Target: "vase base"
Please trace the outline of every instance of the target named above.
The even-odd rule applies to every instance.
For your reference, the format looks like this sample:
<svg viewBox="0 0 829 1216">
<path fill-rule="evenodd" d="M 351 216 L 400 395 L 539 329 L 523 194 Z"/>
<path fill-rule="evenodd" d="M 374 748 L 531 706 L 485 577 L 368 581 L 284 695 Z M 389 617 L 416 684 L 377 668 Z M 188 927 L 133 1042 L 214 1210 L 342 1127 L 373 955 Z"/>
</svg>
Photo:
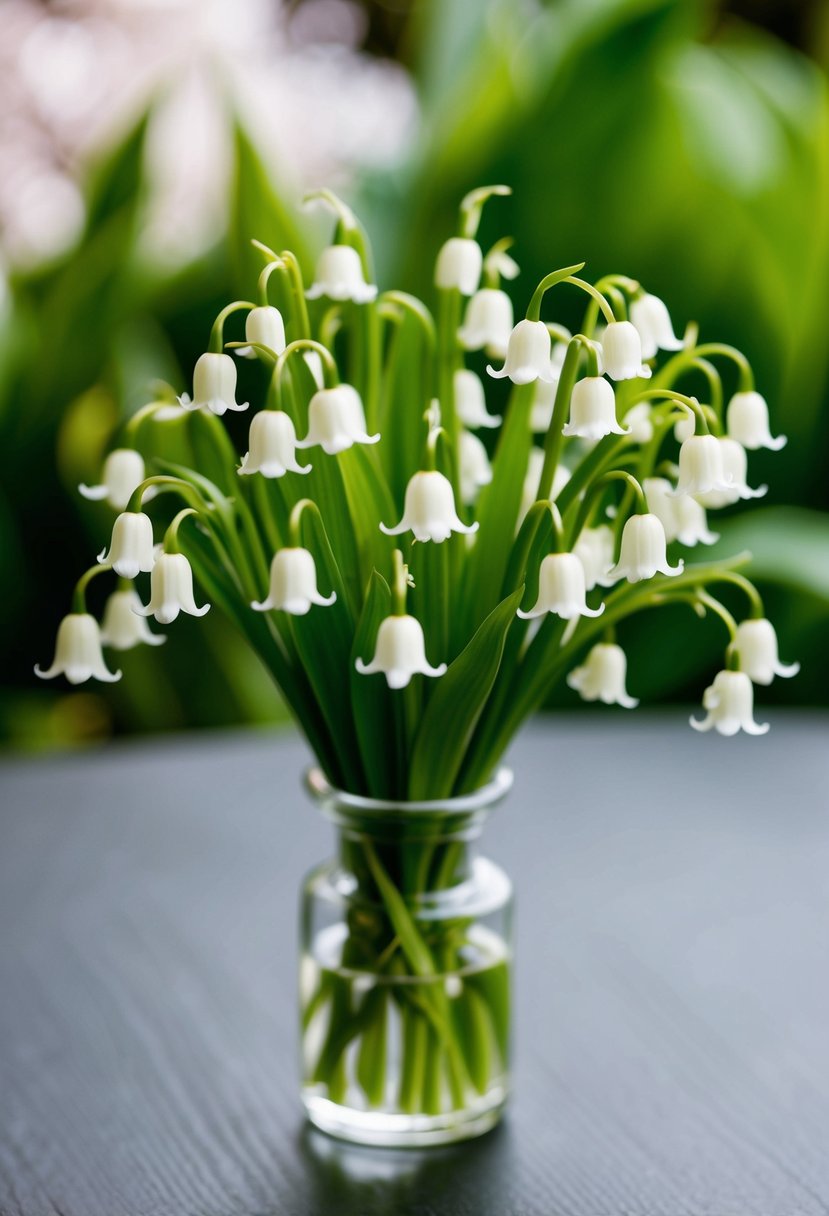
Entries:
<svg viewBox="0 0 829 1216">
<path fill-rule="evenodd" d="M 355 1143 L 379 1147 L 417 1147 L 446 1144 L 476 1137 L 490 1130 L 500 1119 L 507 1097 L 506 1088 L 495 1086 L 463 1110 L 432 1115 L 364 1110 L 338 1104 L 312 1090 L 304 1090 L 302 1097 L 308 1118 L 313 1125 L 329 1135 Z"/>
</svg>

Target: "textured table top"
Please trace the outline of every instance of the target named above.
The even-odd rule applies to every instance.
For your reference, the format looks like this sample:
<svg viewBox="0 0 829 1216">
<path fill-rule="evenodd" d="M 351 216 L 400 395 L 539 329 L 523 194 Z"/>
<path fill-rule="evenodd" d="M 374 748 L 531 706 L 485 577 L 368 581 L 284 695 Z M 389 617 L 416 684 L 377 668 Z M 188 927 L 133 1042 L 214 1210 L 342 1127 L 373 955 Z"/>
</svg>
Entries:
<svg viewBox="0 0 829 1216">
<path fill-rule="evenodd" d="M 306 748 L 292 735 L 238 734 L 117 745 L 83 755 L 0 764 L 0 1215 L 11 1216 L 639 1216 L 827 1216 L 829 1195 L 829 716 L 776 716 L 766 739 L 696 737 L 672 710 L 659 717 L 606 714 L 536 721 L 513 748 L 516 789 L 486 830 L 487 849 L 515 877 L 519 889 L 515 1097 L 505 1125 L 476 1143 L 420 1152 L 349 1148 L 305 1127 L 296 1095 L 294 974 L 297 893 L 302 872 L 327 854 L 331 831 L 299 792 Z"/>
</svg>

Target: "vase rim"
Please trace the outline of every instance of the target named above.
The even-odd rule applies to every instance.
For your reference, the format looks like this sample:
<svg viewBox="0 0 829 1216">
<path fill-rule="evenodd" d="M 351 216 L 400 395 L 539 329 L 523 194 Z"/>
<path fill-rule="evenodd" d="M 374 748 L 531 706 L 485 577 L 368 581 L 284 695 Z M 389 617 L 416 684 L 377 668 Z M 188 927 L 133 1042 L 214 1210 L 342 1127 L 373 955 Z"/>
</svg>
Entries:
<svg viewBox="0 0 829 1216">
<path fill-rule="evenodd" d="M 353 794 L 339 789 L 331 784 L 319 767 L 313 766 L 305 771 L 305 787 L 314 799 L 323 804 L 328 802 L 339 808 L 367 814 L 415 814 L 458 813 L 483 811 L 495 805 L 504 798 L 513 785 L 514 773 L 509 767 L 501 766 L 490 782 L 471 793 L 428 800 L 414 800 L 377 798 Z"/>
</svg>

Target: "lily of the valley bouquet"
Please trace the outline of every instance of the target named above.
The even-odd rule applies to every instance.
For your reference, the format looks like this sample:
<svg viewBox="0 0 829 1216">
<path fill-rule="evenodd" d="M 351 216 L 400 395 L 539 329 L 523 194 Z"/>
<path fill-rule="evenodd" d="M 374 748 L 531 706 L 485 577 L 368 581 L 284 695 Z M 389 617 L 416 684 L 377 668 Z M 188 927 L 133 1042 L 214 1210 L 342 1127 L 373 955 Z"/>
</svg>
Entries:
<svg viewBox="0 0 829 1216">
<path fill-rule="evenodd" d="M 312 1119 L 332 1132 L 376 1143 L 422 1143 L 473 1134 L 492 1124 L 507 1095 L 509 884 L 500 870 L 470 853 L 483 813 L 510 784 L 500 761 L 516 730 L 562 679 L 587 700 L 635 707 L 616 626 L 635 612 L 678 601 L 721 617 L 727 637 L 723 667 L 705 693 L 697 730 L 764 732 L 753 718 L 753 688 L 796 670 L 779 663 L 775 633 L 755 588 L 738 570 L 745 560 L 686 562 L 685 555 L 716 540 L 705 513 L 764 493 L 748 482 L 747 451 L 780 447 L 746 359 L 730 345 L 699 341 L 694 325 L 677 338 L 665 304 L 628 277 L 612 274 L 591 285 L 572 265 L 542 278 L 518 322 L 501 283 L 519 272 L 504 239 L 485 253 L 476 241 L 482 206 L 505 187 L 476 190 L 461 203 L 459 230 L 438 252 L 434 308 L 403 291 L 377 289 L 366 235 L 350 210 L 328 191 L 315 195 L 335 214 L 335 233 L 306 289 L 296 256 L 264 248 L 257 298 L 223 308 L 194 370 L 192 395 L 163 395 L 135 415 L 105 464 L 101 485 L 80 489 L 117 510 L 109 543 L 78 584 L 45 678 L 115 680 L 102 651 L 162 642 L 146 618 L 169 626 L 181 612 L 202 616 L 214 604 L 242 633 L 271 672 L 317 759 L 308 784 L 339 827 L 339 858 L 313 874 L 305 890 L 302 982 L 304 1098 Z M 183 424 L 188 428 L 191 460 L 145 468 L 140 439 L 147 429 Z M 551 319 L 554 300 L 563 291 L 584 293 L 585 319 L 575 335 Z M 256 360 L 262 370 L 256 408 L 236 401 L 237 359 Z M 87 584 L 102 573 L 115 582 L 100 624 L 85 606 Z M 249 444 L 240 458 L 225 426 L 225 414 L 250 410 Z M 490 411 L 485 385 L 495 379 L 512 382 L 502 419 Z M 746 613 L 738 622 L 714 592 L 725 585 L 742 594 Z M 703 400 L 682 391 L 689 379 L 707 385 Z M 721 369 L 735 390 L 725 406 Z M 135 585 L 149 574 L 149 596 Z"/>
</svg>

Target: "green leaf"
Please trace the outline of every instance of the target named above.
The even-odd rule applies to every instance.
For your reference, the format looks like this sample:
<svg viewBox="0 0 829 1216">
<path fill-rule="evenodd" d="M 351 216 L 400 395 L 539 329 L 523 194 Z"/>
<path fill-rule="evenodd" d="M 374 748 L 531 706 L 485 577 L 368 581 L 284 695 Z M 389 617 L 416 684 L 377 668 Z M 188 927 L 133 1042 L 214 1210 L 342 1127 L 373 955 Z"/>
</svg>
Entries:
<svg viewBox="0 0 829 1216">
<path fill-rule="evenodd" d="M 235 172 L 231 210 L 230 232 L 231 248 L 239 291 L 250 291 L 250 284 L 255 283 L 263 264 L 262 257 L 249 243 L 255 238 L 278 252 L 284 249 L 293 250 L 305 271 L 309 268 L 308 243 L 304 232 L 296 222 L 296 201 L 286 187 L 284 197 L 278 192 L 253 142 L 240 123 L 235 128 Z"/>
<path fill-rule="evenodd" d="M 491 1041 L 493 1032 L 486 1002 L 476 990 L 465 983 L 462 992 L 450 1005 L 457 1040 L 460 1046 L 466 1068 L 476 1090 L 481 1094 L 485 1093 L 490 1081 L 492 1058 Z"/>
<path fill-rule="evenodd" d="M 378 857 L 371 839 L 364 838 L 362 842 L 363 851 L 373 878 L 381 897 L 386 911 L 412 973 L 421 978 L 432 978 L 436 973 L 435 964 L 430 951 L 419 931 L 414 918 L 401 893 L 389 877 Z M 428 992 L 424 986 L 424 995 Z"/>
<path fill-rule="evenodd" d="M 365 999 L 365 1012 L 366 1026 L 361 1038 L 355 1069 L 357 1079 L 364 1091 L 370 1105 L 378 1107 L 383 1103 L 386 1077 L 387 1009 L 388 994 L 384 986 L 378 985 L 368 993 Z"/>
<path fill-rule="evenodd" d="M 437 683 L 415 739 L 409 782 L 409 797 L 415 800 L 451 797 L 468 745 L 497 675 L 507 633 L 513 621 L 523 593 L 522 586 L 497 606 L 482 624 L 470 642 Z"/>
<path fill-rule="evenodd" d="M 514 541 L 532 440 L 529 422 L 534 388 L 532 384 L 514 389 L 492 465 L 493 477 L 491 483 L 483 489 L 477 514 L 479 529 L 475 545 L 470 554 L 465 582 L 462 635 L 468 636 L 498 601 Z"/>
<path fill-rule="evenodd" d="M 387 583 L 378 572 L 374 571 L 369 582 L 362 613 L 358 622 L 351 653 L 349 674 L 351 711 L 367 781 L 367 794 L 376 797 L 393 796 L 395 777 L 395 749 L 393 741 L 394 710 L 391 693 L 383 676 L 365 676 L 356 670 L 355 664 L 358 657 L 368 663 L 373 657 L 379 624 L 391 612 L 391 594 Z"/>
<path fill-rule="evenodd" d="M 122 141 L 91 170 L 87 194 L 87 231 L 94 232 L 114 214 L 126 207 L 134 211 L 138 201 L 143 177 L 143 157 L 147 130 L 148 114 L 144 113 Z"/>
<path fill-rule="evenodd" d="M 510 1027 L 510 985 L 509 966 L 507 961 L 469 975 L 464 981 L 467 989 L 474 988 L 485 1005 L 492 1023 L 496 1042 L 501 1059 L 502 1066 L 506 1068 L 508 1063 Z"/>
</svg>

